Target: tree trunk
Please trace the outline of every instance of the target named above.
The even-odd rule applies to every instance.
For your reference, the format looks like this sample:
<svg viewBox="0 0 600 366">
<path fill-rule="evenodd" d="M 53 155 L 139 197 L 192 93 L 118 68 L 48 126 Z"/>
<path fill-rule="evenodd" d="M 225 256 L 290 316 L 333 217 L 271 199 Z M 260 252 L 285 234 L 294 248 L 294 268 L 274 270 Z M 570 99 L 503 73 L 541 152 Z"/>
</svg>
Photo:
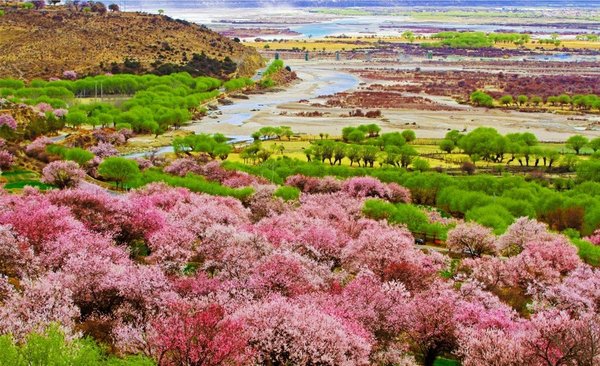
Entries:
<svg viewBox="0 0 600 366">
<path fill-rule="evenodd" d="M 437 353 L 432 351 L 428 351 L 424 356 L 423 362 L 424 366 L 433 366 L 435 361 L 437 358 Z"/>
</svg>

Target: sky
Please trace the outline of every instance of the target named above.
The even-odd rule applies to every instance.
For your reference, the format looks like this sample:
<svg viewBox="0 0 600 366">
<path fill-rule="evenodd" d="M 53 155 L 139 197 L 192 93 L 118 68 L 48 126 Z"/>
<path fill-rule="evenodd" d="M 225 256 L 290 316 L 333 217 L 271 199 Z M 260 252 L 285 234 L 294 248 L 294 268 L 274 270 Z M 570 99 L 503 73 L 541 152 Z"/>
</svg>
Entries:
<svg viewBox="0 0 600 366">
<path fill-rule="evenodd" d="M 591 7 L 600 8 L 600 0 L 482 0 L 118 0 L 131 10 L 148 9 L 154 9 L 160 7 L 166 8 L 225 7 L 250 8 L 283 5 L 301 7 L 321 7 L 384 6 L 463 6 L 510 7 L 564 7 L 575 8 L 579 7 L 586 8 Z"/>
</svg>

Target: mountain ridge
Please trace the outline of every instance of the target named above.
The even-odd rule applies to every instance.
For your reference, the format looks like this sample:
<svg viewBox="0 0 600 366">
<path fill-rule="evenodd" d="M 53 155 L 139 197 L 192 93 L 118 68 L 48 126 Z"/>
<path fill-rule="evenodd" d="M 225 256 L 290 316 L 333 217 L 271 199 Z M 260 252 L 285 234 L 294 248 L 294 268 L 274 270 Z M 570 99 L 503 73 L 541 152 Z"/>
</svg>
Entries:
<svg viewBox="0 0 600 366">
<path fill-rule="evenodd" d="M 140 72 L 149 72 L 161 65 L 182 66 L 194 59 L 194 55 L 204 55 L 201 60 L 207 60 L 206 75 L 224 78 L 236 75 L 243 76 L 251 75 L 263 64 L 263 60 L 255 50 L 220 35 L 203 26 L 162 16 L 143 13 L 119 12 L 104 14 L 78 12 L 59 7 L 40 11 L 7 9 L 6 14 L 0 18 L 0 77 L 11 77 L 23 79 L 61 77 L 64 71 L 73 70 L 82 75 L 113 72 L 124 64 L 126 59 L 139 63 Z M 234 70 L 231 74 L 232 64 L 229 59 L 235 63 Z"/>
</svg>

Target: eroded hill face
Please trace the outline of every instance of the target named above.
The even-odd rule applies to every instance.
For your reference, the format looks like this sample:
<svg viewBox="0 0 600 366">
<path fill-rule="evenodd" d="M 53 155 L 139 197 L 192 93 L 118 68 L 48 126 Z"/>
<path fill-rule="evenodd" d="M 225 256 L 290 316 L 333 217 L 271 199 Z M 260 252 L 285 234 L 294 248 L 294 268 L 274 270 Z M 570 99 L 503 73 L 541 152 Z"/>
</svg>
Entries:
<svg viewBox="0 0 600 366">
<path fill-rule="evenodd" d="M 236 73 L 241 76 L 249 76 L 262 65 L 261 58 L 255 50 L 242 45 L 200 26 L 162 16 L 137 13 L 112 13 L 104 14 L 77 12 L 58 8 L 41 11 L 29 10 L 7 11 L 5 16 L 0 17 L 0 77 L 9 77 L 25 79 L 59 77 L 67 70 L 75 70 L 81 75 L 111 72 L 124 68 L 124 59 L 129 58 L 140 62 L 140 72 L 149 72 L 163 65 L 163 70 L 168 71 L 170 64 L 185 65 L 201 74 L 222 78 L 228 76 L 235 67 L 225 59 L 230 58 L 237 66 Z M 194 54 L 203 54 L 207 56 L 194 58 Z"/>
</svg>

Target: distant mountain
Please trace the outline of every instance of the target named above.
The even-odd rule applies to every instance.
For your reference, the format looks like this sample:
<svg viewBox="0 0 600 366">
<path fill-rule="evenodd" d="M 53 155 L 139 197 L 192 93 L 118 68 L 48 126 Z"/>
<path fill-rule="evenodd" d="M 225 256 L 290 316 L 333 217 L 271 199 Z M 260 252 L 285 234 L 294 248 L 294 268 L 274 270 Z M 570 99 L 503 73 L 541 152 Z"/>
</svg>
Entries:
<svg viewBox="0 0 600 366">
<path fill-rule="evenodd" d="M 482 0 L 118 0 L 117 2 L 132 10 L 144 9 L 148 10 L 162 8 L 169 9 L 203 8 L 210 7 L 221 8 L 225 7 L 246 8 L 281 6 L 308 7 L 391 7 L 395 6 L 444 7 L 458 6 L 463 7 L 553 7 L 576 8 L 600 8 L 600 0 Z"/>
<path fill-rule="evenodd" d="M 0 77 L 13 77 L 27 79 L 61 76 L 64 70 L 74 70 L 82 75 L 109 72 L 143 72 L 156 69 L 166 73 L 175 67 L 186 67 L 193 73 L 221 77 L 226 77 L 233 73 L 246 76 L 252 75 L 264 63 L 255 49 L 243 45 L 220 35 L 202 26 L 161 16 L 131 12 L 109 13 L 105 15 L 94 13 L 75 12 L 49 7 L 43 11 L 32 11 L 8 9 L 0 19 Z"/>
</svg>

